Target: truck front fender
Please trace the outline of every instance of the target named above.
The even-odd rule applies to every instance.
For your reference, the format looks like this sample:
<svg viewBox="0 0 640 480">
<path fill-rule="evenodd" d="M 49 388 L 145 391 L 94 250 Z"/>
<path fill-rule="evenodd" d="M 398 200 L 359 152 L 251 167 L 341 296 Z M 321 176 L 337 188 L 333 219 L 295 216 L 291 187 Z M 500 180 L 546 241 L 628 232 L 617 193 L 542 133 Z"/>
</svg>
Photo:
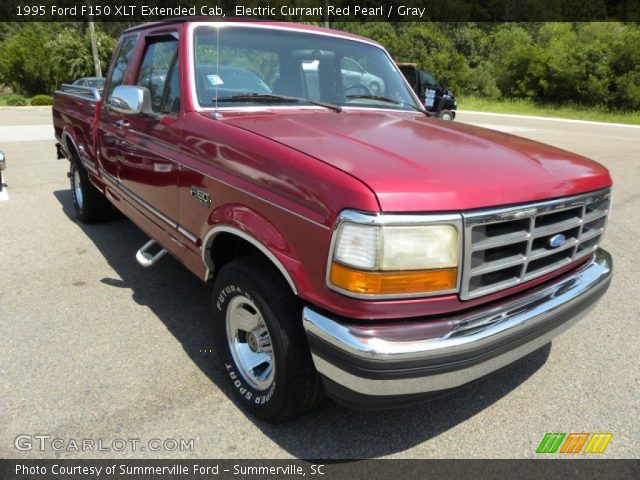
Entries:
<svg viewBox="0 0 640 480">
<path fill-rule="evenodd" d="M 235 204 L 228 204 L 216 208 L 209 218 L 209 229 L 203 237 L 202 250 L 202 258 L 207 267 L 206 279 L 210 278 L 216 267 L 213 260 L 212 249 L 217 236 L 224 233 L 232 235 L 249 243 L 261 252 L 280 272 L 291 288 L 297 295 L 298 289 L 294 280 L 296 273 L 300 271 L 301 263 L 291 257 L 291 249 L 289 244 L 270 221 L 257 212 L 244 206 Z"/>
</svg>

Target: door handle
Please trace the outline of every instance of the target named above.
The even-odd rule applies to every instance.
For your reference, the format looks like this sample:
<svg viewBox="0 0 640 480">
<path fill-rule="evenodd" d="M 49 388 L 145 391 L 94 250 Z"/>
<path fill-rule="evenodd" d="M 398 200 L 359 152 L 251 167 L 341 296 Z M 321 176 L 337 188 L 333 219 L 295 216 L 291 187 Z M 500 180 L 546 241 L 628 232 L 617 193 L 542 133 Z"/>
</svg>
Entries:
<svg viewBox="0 0 640 480">
<path fill-rule="evenodd" d="M 122 120 L 118 120 L 115 122 L 115 126 L 119 128 L 125 128 L 130 126 L 130 124 L 128 121 L 124 120 L 120 119 Z"/>
</svg>

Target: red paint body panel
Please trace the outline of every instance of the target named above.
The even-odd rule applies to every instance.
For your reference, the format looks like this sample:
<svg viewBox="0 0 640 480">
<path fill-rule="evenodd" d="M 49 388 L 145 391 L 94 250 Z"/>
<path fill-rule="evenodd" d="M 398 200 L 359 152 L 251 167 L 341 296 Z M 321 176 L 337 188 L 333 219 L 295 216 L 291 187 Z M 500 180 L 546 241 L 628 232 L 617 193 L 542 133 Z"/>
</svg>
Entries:
<svg viewBox="0 0 640 480">
<path fill-rule="evenodd" d="M 95 169 L 94 183 L 133 221 L 203 280 L 211 273 L 203 259 L 204 240 L 215 227 L 230 227 L 244 232 L 267 249 L 288 272 L 301 299 L 323 309 L 352 319 L 397 319 L 455 312 L 506 297 L 568 271 L 575 264 L 520 286 L 463 303 L 456 295 L 408 300 L 370 301 L 353 299 L 328 289 L 325 279 L 332 229 L 339 214 L 344 208 L 372 212 L 450 212 L 542 200 L 577 194 L 609 186 L 612 182 L 605 168 L 583 157 L 525 139 L 475 127 L 430 119 L 420 113 L 354 108 L 337 113 L 323 108 L 278 108 L 249 112 L 240 108 L 217 116 L 194 106 L 188 67 L 189 46 L 185 36 L 189 22 L 136 27 L 124 35 L 139 35 L 123 84 L 133 84 L 148 34 L 178 31 L 181 87 L 180 113 L 155 120 L 120 115 L 99 104 L 96 109 L 86 101 L 73 101 L 62 95 L 55 95 L 54 124 L 59 138 L 65 131 L 74 142 L 83 144 L 88 167 Z M 293 28 L 334 36 L 340 33 L 312 27 L 265 23 L 280 28 Z M 211 205 L 201 205 L 192 194 L 192 188 L 210 194 Z M 120 119 L 128 119 L 131 127 L 121 130 L 114 125 Z"/>
<path fill-rule="evenodd" d="M 442 122 L 419 113 L 398 113 L 346 110 L 341 113 L 326 111 L 307 113 L 275 113 L 271 115 L 239 116 L 224 121 L 292 147 L 363 180 L 376 194 L 383 212 L 410 212 L 457 211 L 499 205 L 514 204 L 565 196 L 609 186 L 611 182 L 607 170 L 598 164 L 581 156 L 519 137 L 468 125 Z"/>
<path fill-rule="evenodd" d="M 81 160 L 89 172 L 95 173 L 96 171 L 94 148 L 94 137 L 93 133 L 94 121 L 96 114 L 96 104 L 80 98 L 71 96 L 56 95 L 54 98 L 54 104 L 52 109 L 53 117 L 54 132 L 57 139 L 61 140 L 66 149 L 70 141 L 79 155 Z"/>
</svg>

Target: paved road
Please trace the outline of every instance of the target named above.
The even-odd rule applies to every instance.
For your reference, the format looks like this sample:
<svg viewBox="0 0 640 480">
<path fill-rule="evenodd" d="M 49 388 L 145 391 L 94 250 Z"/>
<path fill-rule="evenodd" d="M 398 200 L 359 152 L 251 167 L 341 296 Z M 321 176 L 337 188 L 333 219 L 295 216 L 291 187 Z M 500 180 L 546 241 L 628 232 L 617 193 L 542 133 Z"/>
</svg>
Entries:
<svg viewBox="0 0 640 480">
<path fill-rule="evenodd" d="M 615 256 L 616 270 L 611 291 L 588 317 L 542 350 L 488 380 L 449 397 L 408 409 L 381 412 L 354 412 L 328 401 L 316 412 L 295 422 L 274 426 L 247 416 L 236 406 L 213 352 L 207 313 L 207 290 L 199 281 L 170 257 L 149 271 L 138 267 L 133 256 L 146 237 L 125 218 L 119 217 L 104 225 L 86 226 L 74 221 L 64 161 L 56 161 L 47 109 L 4 109 L 0 109 L 0 147 L 8 156 L 9 200 L 0 202 L 0 353 L 0 457 L 248 457 L 357 458 L 386 456 L 408 458 L 457 457 L 531 457 L 545 432 L 614 432 L 604 457 L 640 457 L 639 443 L 638 281 L 640 188 L 640 129 L 460 113 L 458 121 L 502 129 L 590 156 L 610 168 L 615 179 L 614 210 L 604 244 Z M 140 439 L 144 447 L 150 439 L 194 439 L 193 451 L 76 452 L 69 440 L 102 439 L 105 447 L 118 448 L 113 439 Z M 39 451 L 37 441 L 29 452 L 14 449 L 14 439 L 19 435 L 44 434 L 64 439 L 63 452 Z"/>
</svg>

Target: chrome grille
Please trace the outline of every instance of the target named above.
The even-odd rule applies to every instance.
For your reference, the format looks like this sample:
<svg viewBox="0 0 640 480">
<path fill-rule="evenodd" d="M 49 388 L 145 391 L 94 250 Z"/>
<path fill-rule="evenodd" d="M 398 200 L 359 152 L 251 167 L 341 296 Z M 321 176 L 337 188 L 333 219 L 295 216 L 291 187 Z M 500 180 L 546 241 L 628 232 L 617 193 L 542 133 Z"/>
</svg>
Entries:
<svg viewBox="0 0 640 480">
<path fill-rule="evenodd" d="M 547 274 L 594 252 L 604 231 L 610 204 L 610 188 L 588 194 L 521 206 L 463 213 L 465 234 L 464 263 L 460 294 L 462 299 L 471 299 L 499 291 Z M 553 237 L 559 242 L 558 246 L 550 246 Z"/>
</svg>

